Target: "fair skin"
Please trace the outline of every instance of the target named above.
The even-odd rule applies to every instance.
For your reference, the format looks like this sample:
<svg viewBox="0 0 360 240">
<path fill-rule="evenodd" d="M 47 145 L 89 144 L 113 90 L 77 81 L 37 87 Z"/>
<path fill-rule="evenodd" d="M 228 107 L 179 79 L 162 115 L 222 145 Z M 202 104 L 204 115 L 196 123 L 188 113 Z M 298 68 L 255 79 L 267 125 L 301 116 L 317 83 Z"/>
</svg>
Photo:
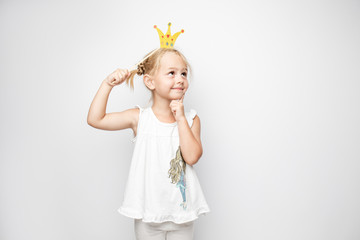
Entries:
<svg viewBox="0 0 360 240">
<path fill-rule="evenodd" d="M 146 86 L 152 91 L 154 96 L 152 109 L 159 121 L 167 123 L 177 122 L 180 146 L 184 161 L 191 166 L 197 163 L 201 156 L 203 151 L 200 136 L 200 120 L 198 116 L 195 116 L 191 129 L 185 117 L 183 99 L 188 88 L 187 69 L 186 65 L 180 56 L 175 53 L 168 52 L 163 55 L 160 61 L 159 69 L 151 74 L 146 74 L 143 79 Z M 122 83 L 131 75 L 127 69 L 117 69 L 104 80 L 95 96 L 93 101 L 90 107 L 87 120 L 89 125 L 99 129 L 108 130 L 119 130 L 131 128 L 136 136 L 139 113 L 139 108 L 128 109 L 122 112 L 118 112 L 106 113 L 106 106 L 109 95 L 113 87 Z"/>
</svg>

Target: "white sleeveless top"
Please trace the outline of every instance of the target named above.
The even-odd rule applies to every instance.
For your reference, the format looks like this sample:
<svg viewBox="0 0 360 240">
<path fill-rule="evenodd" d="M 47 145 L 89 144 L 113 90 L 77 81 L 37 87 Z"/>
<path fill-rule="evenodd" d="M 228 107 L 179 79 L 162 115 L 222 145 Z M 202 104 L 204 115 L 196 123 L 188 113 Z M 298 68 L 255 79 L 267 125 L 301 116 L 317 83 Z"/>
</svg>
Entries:
<svg viewBox="0 0 360 240">
<path fill-rule="evenodd" d="M 171 123 L 160 122 L 155 115 L 150 107 L 144 109 L 137 105 L 140 110 L 139 119 L 137 129 L 137 136 L 132 139 L 135 145 L 125 190 L 123 203 L 117 211 L 121 214 L 131 218 L 140 219 L 145 222 L 154 222 L 158 223 L 169 221 L 179 224 L 195 220 L 201 215 L 211 212 L 204 196 L 198 179 L 194 167 L 187 164 L 183 161 L 176 163 L 175 159 L 177 151 L 179 147 L 179 136 L 177 122 Z M 185 116 L 191 128 L 193 120 L 196 115 L 196 111 L 192 109 L 190 112 L 186 112 Z M 173 179 L 169 173 L 173 172 L 177 169 L 179 170 Z"/>
</svg>

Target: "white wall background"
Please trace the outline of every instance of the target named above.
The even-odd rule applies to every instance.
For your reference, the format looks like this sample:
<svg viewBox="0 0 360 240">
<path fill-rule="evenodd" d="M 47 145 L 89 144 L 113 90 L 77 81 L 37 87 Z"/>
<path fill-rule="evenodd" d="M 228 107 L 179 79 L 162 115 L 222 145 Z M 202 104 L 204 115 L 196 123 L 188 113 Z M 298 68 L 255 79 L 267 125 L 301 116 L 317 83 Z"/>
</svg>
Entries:
<svg viewBox="0 0 360 240">
<path fill-rule="evenodd" d="M 0 240 L 22 240 L 135 239 L 132 220 L 116 212 L 122 201 L 133 148 L 130 130 L 118 131 L 103 131 L 87 126 L 86 118 L 90 104 L 103 79 L 118 67 L 127 68 L 139 61 L 145 54 L 159 45 L 154 25 L 166 30 L 169 20 L 173 23 L 173 32 L 185 29 L 175 44 L 189 60 L 194 70 L 193 80 L 184 102 L 186 109 L 195 108 L 201 118 L 204 155 L 195 167 L 212 212 L 199 218 L 195 226 L 195 240 L 239 239 L 254 240 L 272 239 L 277 240 L 360 239 L 360 126 L 360 2 L 347 0 L 319 1 L 227 1 L 19 1 L 1 0 L 0 5 L 0 197 Z M 115 87 L 109 97 L 107 112 L 124 110 L 138 104 L 145 106 L 150 95 L 139 78 L 133 93 L 124 85 Z"/>
</svg>

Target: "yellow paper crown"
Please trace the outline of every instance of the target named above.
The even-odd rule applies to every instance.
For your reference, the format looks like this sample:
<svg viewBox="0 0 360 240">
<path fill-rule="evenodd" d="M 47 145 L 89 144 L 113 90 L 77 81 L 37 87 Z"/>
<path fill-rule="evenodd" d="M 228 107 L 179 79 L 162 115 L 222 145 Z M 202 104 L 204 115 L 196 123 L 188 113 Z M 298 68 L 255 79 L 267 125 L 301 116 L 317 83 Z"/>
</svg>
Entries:
<svg viewBox="0 0 360 240">
<path fill-rule="evenodd" d="M 171 33 L 170 29 L 171 23 L 168 23 L 168 29 L 165 35 L 163 33 L 155 24 L 154 27 L 157 31 L 160 39 L 160 48 L 173 48 L 176 40 L 181 33 L 185 33 L 184 32 L 183 28 L 180 32 L 178 32 L 173 35 L 171 35 Z"/>
</svg>

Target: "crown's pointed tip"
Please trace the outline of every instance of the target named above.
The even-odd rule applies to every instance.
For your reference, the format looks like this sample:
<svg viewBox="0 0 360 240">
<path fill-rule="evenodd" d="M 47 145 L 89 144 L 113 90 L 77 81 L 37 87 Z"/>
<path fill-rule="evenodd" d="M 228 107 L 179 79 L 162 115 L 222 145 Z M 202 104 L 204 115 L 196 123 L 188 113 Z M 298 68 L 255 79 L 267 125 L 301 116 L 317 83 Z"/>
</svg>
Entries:
<svg viewBox="0 0 360 240">
<path fill-rule="evenodd" d="M 182 28 L 181 33 L 184 33 L 184 30 Z"/>
<path fill-rule="evenodd" d="M 170 23 L 169 21 L 168 26 L 171 26 L 171 22 Z"/>
<path fill-rule="evenodd" d="M 157 25 L 154 25 L 155 30 L 157 27 Z"/>
</svg>

